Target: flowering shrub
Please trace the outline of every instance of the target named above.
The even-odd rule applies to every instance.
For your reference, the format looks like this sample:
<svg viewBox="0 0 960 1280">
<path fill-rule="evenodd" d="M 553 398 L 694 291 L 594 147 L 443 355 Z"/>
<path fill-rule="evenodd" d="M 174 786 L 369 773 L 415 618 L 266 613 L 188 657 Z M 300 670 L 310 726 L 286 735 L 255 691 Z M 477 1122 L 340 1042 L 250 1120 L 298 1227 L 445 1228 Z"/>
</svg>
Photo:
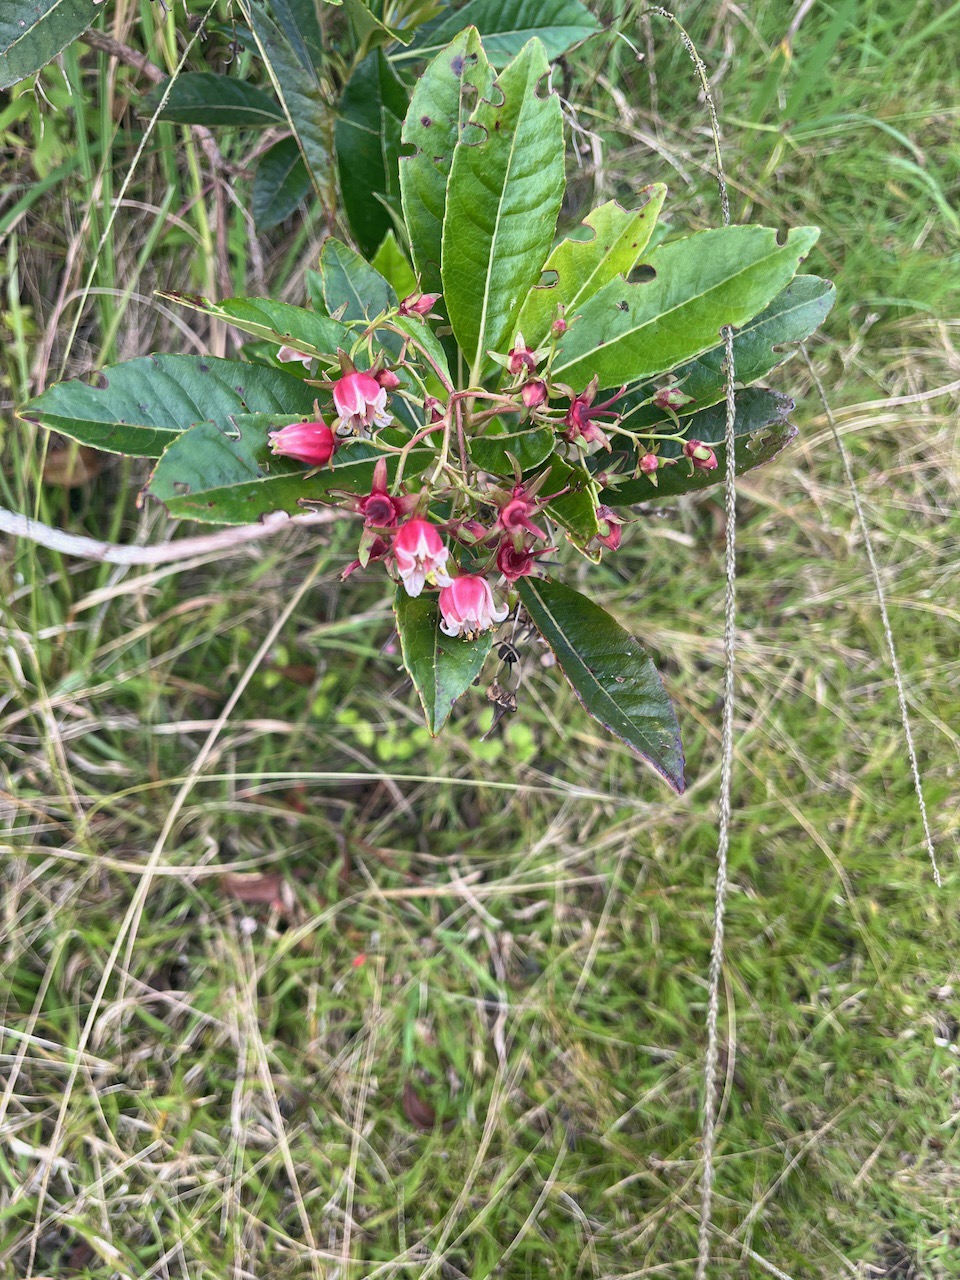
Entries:
<svg viewBox="0 0 960 1280">
<path fill-rule="evenodd" d="M 375 563 L 396 582 L 396 617 L 403 658 L 434 734 L 479 674 L 502 624 L 512 637 L 520 612 L 546 640 L 585 708 L 682 790 L 683 762 L 677 719 L 648 654 L 607 612 L 560 580 L 566 546 L 594 563 L 619 549 L 631 505 L 700 490 L 722 477 L 725 461 L 723 327 L 735 329 L 737 470 L 743 472 L 772 458 L 793 436 L 789 399 L 754 385 L 819 325 L 832 303 L 832 285 L 797 272 L 818 231 L 736 226 L 663 240 L 657 222 L 667 191 L 658 184 L 639 191 L 633 210 L 608 202 L 587 215 L 575 237 L 556 239 L 564 185 L 563 121 L 544 46 L 534 38 L 503 66 L 493 65 L 475 28 L 465 28 L 437 53 L 413 87 L 395 158 L 405 257 L 391 231 L 371 262 L 335 237 L 325 241 L 308 309 L 265 299 L 173 297 L 256 338 L 248 362 L 160 354 L 110 367 L 91 385 L 73 381 L 53 386 L 23 409 L 22 416 L 98 448 L 157 459 L 143 494 L 164 504 L 171 517 L 239 525 L 276 510 L 294 513 L 323 502 L 361 519 L 357 559 L 345 572 Z M 368 242 L 369 224 L 341 160 L 341 178 L 358 242 Z"/>
</svg>

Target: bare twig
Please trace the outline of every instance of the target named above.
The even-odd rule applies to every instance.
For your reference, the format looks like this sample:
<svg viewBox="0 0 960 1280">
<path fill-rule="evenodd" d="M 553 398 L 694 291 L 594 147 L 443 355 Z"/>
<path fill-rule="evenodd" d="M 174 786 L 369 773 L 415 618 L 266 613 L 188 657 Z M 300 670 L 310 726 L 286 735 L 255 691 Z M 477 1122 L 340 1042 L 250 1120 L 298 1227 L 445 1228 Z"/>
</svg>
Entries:
<svg viewBox="0 0 960 1280">
<path fill-rule="evenodd" d="M 349 513 L 333 509 L 290 516 L 282 512 L 274 512 L 264 517 L 260 523 L 233 527 L 210 534 L 187 538 L 154 546 L 139 546 L 108 543 L 55 529 L 29 517 L 0 508 L 0 531 L 72 557 L 106 563 L 129 566 L 171 563 L 214 552 L 226 553 L 287 528 L 327 524 Z"/>
</svg>

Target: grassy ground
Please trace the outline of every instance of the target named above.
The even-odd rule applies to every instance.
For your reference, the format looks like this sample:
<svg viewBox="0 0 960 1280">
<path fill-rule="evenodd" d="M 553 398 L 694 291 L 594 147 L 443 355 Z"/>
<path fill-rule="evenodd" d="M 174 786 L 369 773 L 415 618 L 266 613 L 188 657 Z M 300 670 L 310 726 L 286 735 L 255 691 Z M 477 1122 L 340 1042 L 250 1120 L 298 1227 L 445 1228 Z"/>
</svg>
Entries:
<svg viewBox="0 0 960 1280">
<path fill-rule="evenodd" d="M 173 1277 L 692 1277 L 696 1246 L 697 1160 L 716 819 L 722 615 L 722 506 L 707 498 L 639 519 L 600 583 L 607 605 L 658 653 L 684 725 L 691 788 L 677 799 L 597 730 L 533 653 L 527 656 L 522 712 L 493 738 L 479 692 L 440 743 L 427 740 L 393 654 L 382 577 L 339 584 L 351 534 L 290 535 L 172 571 L 83 566 L 23 543 L 1 551 L 0 807 L 7 825 L 0 1151 L 0 1276 Z M 801 361 L 785 366 L 775 384 L 797 395 L 801 441 L 774 465 L 743 480 L 739 509 L 739 696 L 714 1245 L 717 1277 L 960 1277 L 957 834 L 960 825 L 957 547 L 960 524 L 956 390 L 960 364 L 950 291 L 957 278 L 955 7 L 839 2 L 812 8 L 786 47 L 793 6 L 691 5 L 682 10 L 717 82 L 735 217 L 824 227 L 814 268 L 837 279 L 840 301 L 814 354 L 856 469 L 891 608 L 945 884 L 937 893 L 925 851 L 875 598 L 840 462 Z M 6 169 L 0 228 L 8 281 L 2 312 L 4 505 L 100 537 L 157 540 L 161 517 L 133 509 L 135 470 L 113 461 L 82 487 L 38 483 L 46 444 L 11 422 L 10 407 L 41 380 L 164 346 L 195 350 L 210 334 L 178 328 L 150 295 L 158 287 L 217 289 L 214 212 L 202 150 L 165 125 L 137 168 L 100 255 L 94 253 L 136 148 L 135 75 L 78 49 L 0 113 Z M 650 55 L 643 67 L 612 33 L 570 59 L 565 87 L 584 147 L 573 192 L 585 204 L 666 177 L 675 227 L 717 222 L 707 132 L 688 58 L 664 24 L 612 3 L 603 12 Z M 238 208 L 229 211 L 228 263 L 234 286 L 299 300 L 321 227 L 303 218 L 257 249 Z M 114 6 L 115 33 L 171 65 L 175 30 L 147 0 Z M 220 135 L 227 160 L 240 164 L 255 139 Z M 95 292 L 79 315 L 75 293 L 90 278 Z"/>
</svg>

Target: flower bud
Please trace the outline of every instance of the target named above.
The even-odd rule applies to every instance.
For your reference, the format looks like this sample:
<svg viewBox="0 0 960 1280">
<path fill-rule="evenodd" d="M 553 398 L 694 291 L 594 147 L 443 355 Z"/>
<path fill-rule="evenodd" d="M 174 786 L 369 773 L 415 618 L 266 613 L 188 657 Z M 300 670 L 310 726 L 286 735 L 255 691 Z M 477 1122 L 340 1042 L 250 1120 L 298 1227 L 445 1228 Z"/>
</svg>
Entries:
<svg viewBox="0 0 960 1280">
<path fill-rule="evenodd" d="M 434 307 L 441 297 L 440 293 L 432 294 L 415 293 L 402 299 L 399 305 L 398 312 L 400 316 L 417 315 L 421 317 L 426 317 L 432 312 Z"/>
<path fill-rule="evenodd" d="M 653 404 L 662 409 L 678 409 L 688 404 L 695 403 L 695 398 L 686 394 L 677 386 L 659 389 L 653 397 Z"/>
<path fill-rule="evenodd" d="M 639 464 L 639 468 L 641 472 L 648 475 L 655 472 L 658 468 L 660 463 L 658 456 L 652 453 L 647 453 L 641 457 Z"/>
<path fill-rule="evenodd" d="M 695 469 L 709 471 L 715 470 L 718 464 L 716 455 L 713 448 L 696 439 L 688 439 L 683 446 L 683 453 L 691 462 Z"/>
<path fill-rule="evenodd" d="M 385 368 L 373 375 L 379 386 L 386 391 L 391 391 L 400 386 L 400 379 L 396 372 Z"/>
<path fill-rule="evenodd" d="M 330 426 L 321 421 L 295 423 L 278 430 L 269 432 L 270 448 L 275 455 L 289 457 L 313 467 L 325 466 L 330 460 L 336 448 L 336 441 Z"/>
<path fill-rule="evenodd" d="M 553 334 L 559 337 L 563 335 L 567 330 L 569 326 L 565 319 L 561 316 L 554 321 L 551 327 Z"/>
<path fill-rule="evenodd" d="M 524 404 L 528 409 L 540 408 L 548 399 L 548 390 L 547 385 L 542 379 L 534 379 L 527 382 L 521 390 L 521 397 Z"/>
</svg>

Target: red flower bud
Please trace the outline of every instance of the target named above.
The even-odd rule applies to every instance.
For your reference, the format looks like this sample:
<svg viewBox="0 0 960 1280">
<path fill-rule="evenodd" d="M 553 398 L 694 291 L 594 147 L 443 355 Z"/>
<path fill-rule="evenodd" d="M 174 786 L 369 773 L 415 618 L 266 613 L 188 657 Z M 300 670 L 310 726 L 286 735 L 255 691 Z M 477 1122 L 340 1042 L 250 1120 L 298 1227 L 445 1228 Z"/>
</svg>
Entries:
<svg viewBox="0 0 960 1280">
<path fill-rule="evenodd" d="M 676 409 L 695 402 L 695 398 L 686 394 L 678 387 L 669 387 L 658 390 L 653 398 L 654 405 L 662 409 Z"/>
<path fill-rule="evenodd" d="M 639 466 L 640 471 L 645 474 L 650 474 L 654 472 L 658 469 L 660 462 L 658 456 L 652 453 L 647 453 L 640 459 Z"/>
<path fill-rule="evenodd" d="M 696 439 L 688 439 L 683 446 L 683 453 L 691 462 L 695 469 L 710 471 L 716 469 L 718 464 L 716 455 L 713 448 Z"/>
<path fill-rule="evenodd" d="M 417 315 L 423 317 L 428 316 L 442 296 L 438 293 L 434 294 L 413 293 L 402 300 L 399 305 L 398 312 L 400 316 Z"/>
<path fill-rule="evenodd" d="M 527 382 L 521 390 L 521 397 L 524 404 L 529 410 L 542 406 L 548 399 L 548 390 L 547 385 L 542 379 L 534 379 Z"/>
<path fill-rule="evenodd" d="M 276 455 L 293 458 L 313 467 L 325 466 L 330 460 L 336 447 L 336 440 L 330 427 L 321 421 L 295 423 L 269 433 L 271 451 Z"/>
<path fill-rule="evenodd" d="M 400 386 L 400 379 L 396 372 L 385 368 L 376 373 L 374 376 L 379 386 L 386 391 L 391 391 Z"/>
<path fill-rule="evenodd" d="M 569 326 L 565 319 L 563 317 L 559 317 L 552 323 L 552 332 L 557 336 L 562 336 L 567 330 Z"/>
</svg>

